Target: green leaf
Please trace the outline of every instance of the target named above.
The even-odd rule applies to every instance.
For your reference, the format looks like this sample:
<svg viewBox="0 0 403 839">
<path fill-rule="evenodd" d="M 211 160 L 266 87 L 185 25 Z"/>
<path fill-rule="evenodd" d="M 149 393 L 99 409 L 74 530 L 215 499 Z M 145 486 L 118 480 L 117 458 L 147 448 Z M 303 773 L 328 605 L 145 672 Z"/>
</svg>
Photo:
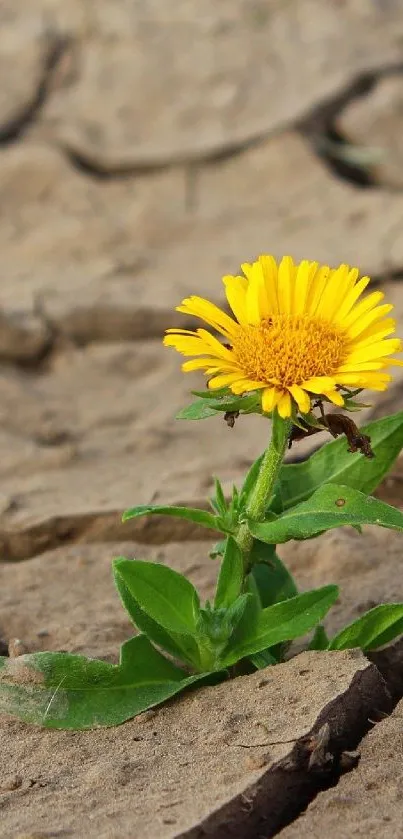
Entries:
<svg viewBox="0 0 403 839">
<path fill-rule="evenodd" d="M 175 506 L 153 505 L 139 505 L 128 510 L 123 514 L 122 521 L 125 522 L 135 518 L 147 515 L 162 515 L 176 517 L 191 521 L 199 525 L 215 531 L 222 531 L 222 524 L 218 517 L 207 511 L 195 508 L 191 508 Z"/>
<path fill-rule="evenodd" d="M 298 594 L 298 590 L 295 582 L 291 574 L 276 553 L 274 544 L 269 545 L 255 539 L 253 545 L 251 555 L 251 560 L 253 563 L 251 573 L 255 581 L 261 604 L 263 608 L 292 597 Z"/>
<path fill-rule="evenodd" d="M 243 561 L 242 553 L 237 543 L 233 537 L 229 536 L 227 540 L 224 556 L 221 565 L 217 585 L 214 605 L 216 609 L 230 606 L 238 597 L 241 594 L 244 574 Z"/>
<path fill-rule="evenodd" d="M 329 640 L 326 633 L 325 629 L 322 625 L 318 625 L 316 628 L 311 641 L 308 647 L 309 650 L 322 651 L 328 649 Z"/>
<path fill-rule="evenodd" d="M 199 391 L 193 390 L 190 392 L 194 395 L 203 399 L 216 401 L 217 398 L 225 396 L 233 398 L 233 394 L 228 387 L 219 388 L 219 389 Z"/>
<path fill-rule="evenodd" d="M 199 669 L 199 662 L 198 647 L 196 642 L 192 635 L 187 635 L 171 632 L 169 633 L 142 610 L 124 582 L 123 576 L 116 572 L 116 568 L 113 566 L 114 577 L 115 583 L 122 602 L 136 628 L 143 633 L 154 643 L 173 656 L 177 659 L 186 661 Z"/>
<path fill-rule="evenodd" d="M 281 469 L 278 483 L 276 487 L 277 503 L 272 509 L 276 512 L 286 510 L 310 497 L 314 491 L 326 483 L 341 484 L 369 494 L 375 490 L 389 470 L 403 446 L 403 412 L 401 411 L 394 415 L 370 422 L 360 430 L 370 436 L 375 457 L 371 461 L 358 452 L 354 454 L 348 452 L 348 444 L 344 435 L 320 448 L 306 461 L 296 464 L 284 464 Z"/>
<path fill-rule="evenodd" d="M 354 648 L 360 648 L 364 650 L 370 650 L 384 645 L 403 633 L 403 604 L 398 602 L 393 604 L 382 604 L 375 607 L 347 626 L 332 639 L 328 646 L 328 650 L 340 650 Z"/>
<path fill-rule="evenodd" d="M 178 414 L 176 414 L 176 419 L 197 420 L 205 419 L 216 415 L 217 411 L 208 404 L 207 400 L 198 400 L 180 410 Z"/>
<path fill-rule="evenodd" d="M 228 391 L 220 396 L 218 391 L 208 395 L 204 392 L 202 397 L 180 411 L 176 416 L 177 419 L 184 419 L 193 420 L 204 419 L 214 415 L 218 412 L 234 412 L 238 411 L 241 413 L 261 412 L 261 398 L 259 393 L 252 393 L 241 396 L 237 396 Z M 194 392 L 199 395 L 199 392 Z"/>
<path fill-rule="evenodd" d="M 12 658 L 0 658 L 0 711 L 17 717 L 27 722 L 50 728 L 69 729 L 85 729 L 95 727 L 117 725 L 162 702 L 197 682 L 211 680 L 211 676 L 202 675 L 188 676 L 159 653 L 143 635 L 128 640 L 122 647 L 119 665 L 65 653 L 43 652 Z"/>
<path fill-rule="evenodd" d="M 255 654 L 248 656 L 249 661 L 255 666 L 257 670 L 264 669 L 269 666 L 277 665 L 278 661 L 271 653 L 269 649 Z"/>
<path fill-rule="evenodd" d="M 249 521 L 249 529 L 253 536 L 263 541 L 275 544 L 283 543 L 291 539 L 306 539 L 333 528 L 348 525 L 375 524 L 389 529 L 403 530 L 403 513 L 391 506 L 351 488 L 334 484 L 325 484 L 322 488 L 318 489 L 308 500 L 294 507 L 277 518 L 270 521 L 260 523 Z"/>
<path fill-rule="evenodd" d="M 261 399 L 259 393 L 250 393 L 243 396 L 238 396 L 231 394 L 227 396 L 223 396 L 209 402 L 210 406 L 217 411 L 226 412 L 238 411 L 241 413 L 248 413 L 256 411 L 260 412 Z"/>
<path fill-rule="evenodd" d="M 222 656 L 221 667 L 229 667 L 242 658 L 252 655 L 282 642 L 292 640 L 306 633 L 319 623 L 338 597 L 338 586 L 329 585 L 322 588 L 304 593 L 264 609 L 258 613 L 248 628 L 242 619 Z M 238 631 L 242 626 L 242 634 Z"/>
<path fill-rule="evenodd" d="M 253 565 L 249 576 L 254 582 L 254 590 L 258 595 L 262 608 L 266 607 L 298 595 L 298 589 L 292 576 L 277 554 L 274 545 L 269 545 L 254 539 L 251 555 Z M 278 662 L 283 660 L 287 645 L 280 644 L 258 654 L 262 657 L 264 653 Z"/>
<path fill-rule="evenodd" d="M 200 612 L 200 605 L 198 595 L 196 590 L 187 578 L 167 566 L 157 563 L 121 558 L 116 558 L 113 563 L 115 577 L 121 577 L 125 586 L 144 612 L 166 630 L 186 635 L 195 634 Z"/>
<path fill-rule="evenodd" d="M 216 511 L 220 516 L 225 517 L 227 513 L 227 505 L 221 483 L 218 478 L 215 478 L 215 495 L 212 501 L 213 506 Z"/>
</svg>

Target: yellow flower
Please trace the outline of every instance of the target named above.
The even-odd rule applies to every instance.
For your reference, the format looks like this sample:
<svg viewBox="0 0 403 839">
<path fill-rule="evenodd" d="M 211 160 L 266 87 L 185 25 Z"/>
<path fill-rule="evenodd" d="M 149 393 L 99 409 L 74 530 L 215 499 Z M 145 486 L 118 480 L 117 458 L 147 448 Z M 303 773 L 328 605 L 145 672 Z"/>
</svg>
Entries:
<svg viewBox="0 0 403 839">
<path fill-rule="evenodd" d="M 198 356 L 182 365 L 185 372 L 204 368 L 210 390 L 227 387 L 236 395 L 262 389 L 262 411 L 271 412 L 275 407 L 282 418 L 290 417 L 294 403 L 302 414 L 311 411 L 311 397 L 323 396 L 337 405 L 343 406 L 344 400 L 340 388 L 365 388 L 384 391 L 392 377 L 386 371 L 391 364 L 403 364 L 389 356 L 401 350 L 402 342 L 396 338 L 388 338 L 395 330 L 395 321 L 387 317 L 393 306 L 379 304 L 385 295 L 377 290 L 359 300 L 369 281 L 369 277 L 359 278 L 359 270 L 342 264 L 334 270 L 315 262 L 303 261 L 297 265 L 290 257 L 284 257 L 278 265 L 272 256 L 262 255 L 252 264 L 242 264 L 243 276 L 224 276 L 223 280 L 228 303 L 233 313 L 234 319 L 212 303 L 197 296 L 188 297 L 177 307 L 178 311 L 201 319 L 225 338 L 223 343 L 206 330 L 168 329 L 163 342 L 185 356 Z"/>
</svg>

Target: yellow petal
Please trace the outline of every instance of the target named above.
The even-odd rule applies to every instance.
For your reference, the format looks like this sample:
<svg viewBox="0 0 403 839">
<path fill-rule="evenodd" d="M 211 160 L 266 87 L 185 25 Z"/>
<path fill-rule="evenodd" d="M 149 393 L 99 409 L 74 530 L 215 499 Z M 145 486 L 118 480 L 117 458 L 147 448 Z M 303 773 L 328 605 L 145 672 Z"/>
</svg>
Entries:
<svg viewBox="0 0 403 839">
<path fill-rule="evenodd" d="M 297 266 L 292 312 L 296 315 L 305 313 L 307 297 L 311 282 L 318 268 L 318 263 L 314 263 L 304 260 Z"/>
<path fill-rule="evenodd" d="M 392 376 L 388 374 L 380 373 L 368 373 L 363 375 L 360 382 L 360 386 L 364 388 L 373 390 L 382 391 L 386 390 L 391 380 L 392 382 Z"/>
<path fill-rule="evenodd" d="M 386 339 L 378 343 L 367 345 L 362 348 L 359 347 L 351 352 L 346 360 L 346 363 L 362 362 L 376 359 L 380 359 L 390 354 L 401 350 L 401 341 L 398 339 Z"/>
<path fill-rule="evenodd" d="M 335 312 L 334 319 L 334 323 L 344 324 L 344 320 L 354 305 L 356 301 L 364 291 L 370 281 L 370 277 L 364 276 L 356 283 L 346 296 L 339 309 Z"/>
<path fill-rule="evenodd" d="M 211 355 L 211 348 L 206 344 L 197 336 L 192 337 L 188 336 L 170 334 L 164 337 L 163 342 L 165 346 L 172 347 L 185 356 L 188 355 Z"/>
<path fill-rule="evenodd" d="M 182 313 L 191 315 L 201 319 L 221 333 L 228 338 L 236 331 L 237 325 L 230 317 L 217 306 L 209 301 L 197 296 L 192 296 L 183 300 L 180 306 L 176 307 L 176 310 Z"/>
<path fill-rule="evenodd" d="M 295 267 L 292 258 L 286 255 L 280 262 L 278 270 L 278 289 L 279 311 L 284 314 L 290 314 L 292 309 L 293 291 L 295 272 Z"/>
<path fill-rule="evenodd" d="M 262 310 L 261 303 L 264 307 L 263 288 L 263 276 L 261 267 L 259 263 L 255 261 L 248 271 L 248 285 L 246 293 L 246 313 L 248 325 L 258 325 L 266 315 Z"/>
<path fill-rule="evenodd" d="M 348 330 L 356 321 L 369 311 L 376 307 L 384 298 L 384 294 L 379 290 L 368 295 L 356 305 L 351 310 L 346 316 L 343 321 L 343 328 Z"/>
<path fill-rule="evenodd" d="M 217 389 L 231 385 L 239 379 L 241 374 L 240 372 L 233 372 L 235 373 L 221 374 L 217 375 L 213 378 L 209 380 L 208 385 L 208 389 Z"/>
<path fill-rule="evenodd" d="M 228 275 L 223 277 L 223 282 L 225 286 L 225 291 L 227 300 L 238 322 L 243 325 L 247 323 L 246 300 L 246 294 L 248 283 L 245 277 Z"/>
<path fill-rule="evenodd" d="M 344 406 L 344 399 L 340 392 L 336 390 L 332 390 L 330 391 L 326 391 L 323 395 L 325 396 L 332 402 L 338 406 Z"/>
<path fill-rule="evenodd" d="M 269 255 L 260 255 L 259 260 L 261 266 L 264 286 L 267 303 L 268 313 L 275 314 L 279 313 L 279 308 L 277 282 L 278 272 L 277 264 L 273 257 Z"/>
<path fill-rule="evenodd" d="M 265 413 L 269 413 L 275 408 L 279 401 L 282 396 L 282 391 L 279 391 L 274 388 L 265 388 L 262 395 L 262 409 Z"/>
<path fill-rule="evenodd" d="M 355 345 L 355 349 L 361 348 L 365 345 L 379 341 L 396 331 L 396 321 L 391 318 L 387 318 L 379 323 L 375 323 L 366 328 L 359 336 Z"/>
<path fill-rule="evenodd" d="M 330 272 L 328 281 L 317 307 L 316 312 L 317 316 L 332 322 L 334 314 L 338 309 L 342 300 L 345 296 L 349 275 L 349 266 L 342 264 L 336 269 Z"/>
<path fill-rule="evenodd" d="M 277 411 L 278 409 L 279 416 L 285 419 L 291 416 L 291 398 L 289 393 L 286 392 L 282 394 L 277 406 Z"/>
<path fill-rule="evenodd" d="M 308 413 L 311 408 L 311 401 L 309 395 L 302 388 L 297 385 L 289 386 L 289 391 L 295 400 L 301 413 Z"/>
<path fill-rule="evenodd" d="M 311 315 L 315 315 L 329 280 L 330 270 L 329 266 L 321 266 L 316 273 L 312 281 L 310 291 L 308 303 L 308 313 Z"/>
<path fill-rule="evenodd" d="M 352 364 L 347 363 L 338 367 L 337 373 L 335 373 L 335 378 L 342 373 L 349 373 L 357 371 L 373 371 L 378 370 L 384 367 L 385 362 L 381 361 L 371 361 L 367 362 L 364 362 Z"/>
<path fill-rule="evenodd" d="M 387 358 L 384 363 L 384 367 L 391 366 L 403 366 L 403 361 L 398 359 L 391 358 Z"/>
<path fill-rule="evenodd" d="M 378 321 L 385 318 L 385 317 L 394 307 L 390 304 L 385 304 L 381 306 L 376 306 L 371 310 L 357 319 L 347 330 L 347 333 L 350 339 L 356 339 L 358 342 L 362 333 L 369 327 Z"/>
<path fill-rule="evenodd" d="M 202 357 L 204 358 L 199 358 L 193 359 L 189 361 L 184 362 L 181 369 L 185 372 L 189 372 L 201 369 L 209 368 L 215 360 L 207 357 Z"/>
<path fill-rule="evenodd" d="M 233 362 L 233 355 L 232 351 L 222 344 L 218 339 L 205 329 L 201 328 L 197 330 L 197 334 L 206 346 L 210 347 L 210 354 L 217 356 L 231 363 Z"/>
<path fill-rule="evenodd" d="M 388 374 L 375 372 L 361 373 L 359 371 L 356 373 L 345 373 L 337 376 L 337 380 L 340 385 L 353 386 L 372 389 L 380 389 L 376 386 L 379 384 L 385 384 L 390 381 L 392 377 Z"/>
<path fill-rule="evenodd" d="M 324 377 L 313 377 L 301 383 L 300 387 L 305 390 L 316 394 L 320 394 L 324 392 L 324 390 L 334 390 L 336 382 L 333 377 Z"/>
<path fill-rule="evenodd" d="M 231 386 L 232 391 L 236 394 L 240 394 L 251 391 L 259 389 L 265 388 L 267 384 L 266 382 L 256 381 L 244 377 L 239 379 L 235 384 Z M 240 371 L 240 376 L 244 375 Z"/>
</svg>

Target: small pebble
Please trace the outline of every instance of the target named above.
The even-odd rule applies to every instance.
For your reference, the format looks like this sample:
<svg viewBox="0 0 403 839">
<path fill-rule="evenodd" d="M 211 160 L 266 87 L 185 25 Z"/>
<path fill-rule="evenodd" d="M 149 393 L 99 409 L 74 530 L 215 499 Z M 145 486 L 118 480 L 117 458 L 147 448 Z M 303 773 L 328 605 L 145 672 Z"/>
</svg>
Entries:
<svg viewBox="0 0 403 839">
<path fill-rule="evenodd" d="M 17 789 L 21 786 L 23 781 L 22 777 L 18 775 L 15 775 L 6 780 L 2 785 L 2 790 L 12 791 Z"/>
<path fill-rule="evenodd" d="M 245 760 L 245 767 L 249 770 L 257 770 L 262 768 L 266 765 L 267 761 L 267 756 L 263 755 L 249 755 Z"/>
<path fill-rule="evenodd" d="M 25 654 L 28 650 L 24 643 L 18 638 L 9 640 L 8 649 L 8 654 L 10 658 L 15 658 Z"/>
</svg>

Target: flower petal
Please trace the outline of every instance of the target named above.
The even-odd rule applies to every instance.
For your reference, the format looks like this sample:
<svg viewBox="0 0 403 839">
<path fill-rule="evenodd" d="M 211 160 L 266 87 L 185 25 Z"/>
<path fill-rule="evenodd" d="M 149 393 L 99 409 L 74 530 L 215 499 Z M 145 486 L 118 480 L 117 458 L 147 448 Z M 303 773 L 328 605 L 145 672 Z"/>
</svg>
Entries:
<svg viewBox="0 0 403 839">
<path fill-rule="evenodd" d="M 401 341 L 398 339 L 386 339 L 378 343 L 367 345 L 362 348 L 358 347 L 351 352 L 346 360 L 346 363 L 350 363 L 367 361 L 375 359 L 380 359 L 390 354 L 401 350 Z"/>
<path fill-rule="evenodd" d="M 248 266 L 248 285 L 246 293 L 246 313 L 248 325 L 259 325 L 263 318 L 267 316 L 267 312 L 263 311 L 266 307 L 263 293 L 264 289 L 262 269 L 259 262 L 255 262 L 252 266 Z M 244 264 L 241 269 L 245 270 Z"/>
<path fill-rule="evenodd" d="M 343 324 L 346 317 L 354 305 L 356 301 L 361 295 L 369 283 L 371 278 L 364 276 L 356 283 L 346 296 L 340 307 L 334 316 L 334 322 L 336 323 Z"/>
<path fill-rule="evenodd" d="M 270 413 L 276 406 L 283 395 L 282 391 L 279 391 L 274 388 L 265 388 L 262 394 L 262 410 L 266 413 Z"/>
<path fill-rule="evenodd" d="M 336 382 L 333 377 L 327 377 L 323 376 L 321 377 L 313 377 L 301 383 L 300 387 L 309 392 L 320 394 L 324 392 L 324 390 L 334 390 Z"/>
<path fill-rule="evenodd" d="M 291 398 L 290 393 L 286 392 L 282 394 L 277 406 L 277 411 L 278 409 L 279 416 L 285 419 L 291 416 Z"/>
<path fill-rule="evenodd" d="M 291 257 L 285 256 L 280 262 L 278 270 L 278 289 L 279 311 L 284 314 L 290 314 L 292 310 L 293 292 L 296 268 Z"/>
<path fill-rule="evenodd" d="M 277 264 L 275 260 L 272 256 L 264 254 L 258 257 L 261 266 L 264 286 L 267 303 L 267 309 L 269 314 L 277 314 L 279 311 L 278 290 L 277 286 L 278 270 Z"/>
<path fill-rule="evenodd" d="M 311 401 L 309 396 L 306 391 L 297 385 L 291 385 L 288 389 L 298 406 L 299 411 L 302 413 L 308 413 L 311 408 Z"/>
<path fill-rule="evenodd" d="M 344 406 L 344 399 L 340 392 L 336 390 L 331 390 L 330 391 L 326 391 L 323 395 L 327 397 L 330 401 L 337 405 L 341 407 Z"/>
<path fill-rule="evenodd" d="M 176 307 L 176 310 L 182 313 L 191 315 L 201 319 L 221 333 L 226 337 L 230 337 L 236 329 L 237 325 L 230 317 L 217 306 L 209 301 L 197 296 L 193 296 L 184 299 L 180 305 Z"/>
<path fill-rule="evenodd" d="M 264 388 L 267 386 L 267 382 L 258 381 L 254 381 L 245 377 L 244 378 L 240 378 L 238 382 L 231 386 L 232 392 L 238 395 L 243 393 L 252 391 Z M 243 372 L 239 375 L 243 376 Z"/>
<path fill-rule="evenodd" d="M 369 311 L 376 307 L 384 299 L 384 293 L 379 290 L 368 295 L 353 307 L 349 313 L 343 320 L 343 328 L 347 330 L 360 318 Z"/>
<path fill-rule="evenodd" d="M 318 263 L 304 260 L 297 267 L 294 292 L 293 297 L 293 303 L 292 310 L 294 315 L 303 314 L 306 310 L 306 303 L 311 283 L 318 267 Z"/>
<path fill-rule="evenodd" d="M 394 307 L 390 304 L 385 304 L 381 306 L 376 306 L 364 315 L 360 316 L 347 330 L 347 333 L 350 339 L 360 340 L 360 335 L 369 327 L 376 322 L 384 318 Z"/>
<path fill-rule="evenodd" d="M 233 312 L 238 322 L 243 325 L 247 324 L 246 301 L 246 294 L 248 283 L 245 277 L 239 276 L 225 275 L 223 279 L 227 301 Z"/>
<path fill-rule="evenodd" d="M 318 270 L 313 278 L 310 290 L 308 305 L 308 311 L 310 315 L 315 315 L 329 280 L 330 272 L 329 266 L 321 266 Z"/>
<path fill-rule="evenodd" d="M 336 269 L 330 272 L 329 278 L 321 298 L 318 304 L 316 311 L 317 316 L 325 319 L 330 322 L 333 322 L 333 317 L 345 295 L 349 277 L 349 265 L 342 264 Z"/>
<path fill-rule="evenodd" d="M 215 376 L 209 380 L 208 384 L 208 388 L 213 390 L 232 385 L 232 384 L 240 379 L 241 373 L 239 372 L 233 372 L 235 373 L 220 374 Z"/>
</svg>

